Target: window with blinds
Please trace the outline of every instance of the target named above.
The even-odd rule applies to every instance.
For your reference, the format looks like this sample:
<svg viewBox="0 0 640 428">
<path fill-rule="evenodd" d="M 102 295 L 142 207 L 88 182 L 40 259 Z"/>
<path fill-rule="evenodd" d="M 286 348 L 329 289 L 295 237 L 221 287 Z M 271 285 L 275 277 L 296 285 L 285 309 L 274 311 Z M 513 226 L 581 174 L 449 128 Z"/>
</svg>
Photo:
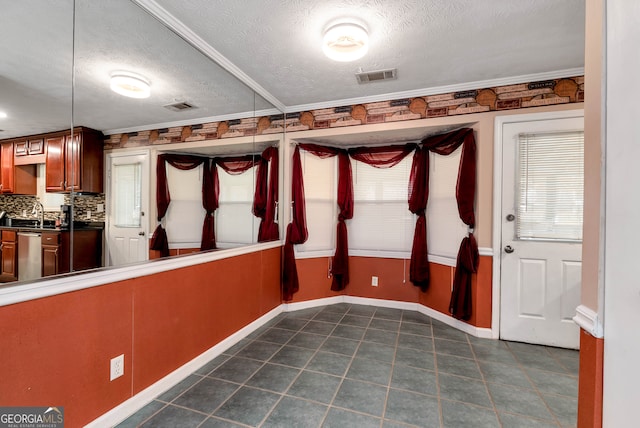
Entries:
<svg viewBox="0 0 640 428">
<path fill-rule="evenodd" d="M 398 255 L 407 257 L 411 250 L 415 225 L 414 215 L 408 210 L 408 185 L 412 159 L 411 154 L 394 167 L 385 169 L 377 168 L 358 161 L 352 161 L 352 168 L 354 195 L 354 218 L 347 222 L 349 233 L 349 249 L 357 252 L 361 250 L 371 253 L 378 251 L 402 253 Z"/>
<path fill-rule="evenodd" d="M 570 132 L 540 133 L 523 133 L 518 135 L 518 165 L 516 173 L 516 239 L 537 240 L 582 241 L 582 233 L 584 180 L 584 133 L 580 131 Z"/>
<path fill-rule="evenodd" d="M 168 241 L 172 247 L 181 246 L 200 246 L 202 227 L 205 211 L 202 205 L 202 179 L 203 169 L 202 165 L 190 170 L 180 170 L 167 164 L 167 181 L 171 198 L 165 219 Z"/>
<path fill-rule="evenodd" d="M 231 175 L 219 168 L 218 172 L 219 188 L 219 206 L 215 213 L 216 219 L 216 240 L 219 248 L 226 248 L 255 243 L 257 239 L 257 231 L 259 227 L 260 219 L 254 216 L 252 211 L 255 183 L 256 166 L 238 175 Z"/>
<path fill-rule="evenodd" d="M 352 169 L 354 192 L 354 218 L 347 221 L 350 254 L 358 255 L 408 258 L 411 251 L 416 218 L 408 209 L 408 185 L 413 155 L 409 155 L 396 166 L 386 169 L 379 169 L 352 159 Z M 335 234 L 337 218 L 337 157 L 322 159 L 301 150 L 301 157 L 305 190 L 306 215 L 309 238 L 304 244 L 296 245 L 296 253 L 302 257 L 312 257 L 332 254 L 335 249 Z M 467 232 L 466 226 L 459 218 L 455 193 L 461 152 L 461 148 L 448 156 L 430 154 L 430 195 L 427 209 L 428 241 L 429 254 L 455 259 L 460 242 Z"/>
<path fill-rule="evenodd" d="M 308 237 L 307 241 L 303 244 L 296 246 L 296 252 L 300 253 L 321 252 L 332 252 L 335 247 L 335 236 L 337 205 L 336 199 L 337 191 L 337 157 L 322 159 L 305 151 L 300 151 L 302 164 Z"/>
</svg>

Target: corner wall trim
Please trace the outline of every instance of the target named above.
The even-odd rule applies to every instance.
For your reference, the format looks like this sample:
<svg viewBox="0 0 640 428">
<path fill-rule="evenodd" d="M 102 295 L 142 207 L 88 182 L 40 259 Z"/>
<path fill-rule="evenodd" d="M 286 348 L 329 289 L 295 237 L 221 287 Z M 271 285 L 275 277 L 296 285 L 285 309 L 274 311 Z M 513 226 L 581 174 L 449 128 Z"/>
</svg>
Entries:
<svg viewBox="0 0 640 428">
<path fill-rule="evenodd" d="M 580 327 L 587 332 L 596 338 L 604 338 L 604 330 L 601 318 L 600 318 L 596 312 L 586 306 L 581 305 L 576 308 L 576 315 L 573 317 L 573 321 Z"/>
</svg>

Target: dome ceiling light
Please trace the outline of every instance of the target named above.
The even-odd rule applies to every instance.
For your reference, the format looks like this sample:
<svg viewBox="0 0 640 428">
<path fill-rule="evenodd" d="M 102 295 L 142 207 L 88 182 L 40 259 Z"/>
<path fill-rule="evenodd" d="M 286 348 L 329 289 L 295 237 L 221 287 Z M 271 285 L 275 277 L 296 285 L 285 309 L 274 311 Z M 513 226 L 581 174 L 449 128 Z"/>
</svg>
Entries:
<svg viewBox="0 0 640 428">
<path fill-rule="evenodd" d="M 134 98 L 148 98 L 150 95 L 150 82 L 144 77 L 134 73 L 122 71 L 118 71 L 111 74 L 110 87 L 111 90 L 123 96 Z"/>
<path fill-rule="evenodd" d="M 353 61 L 361 58 L 368 52 L 368 34 L 366 29 L 362 26 L 358 24 L 350 22 L 343 22 L 331 26 L 326 30 L 323 40 L 323 53 L 332 60 L 344 62 Z"/>
</svg>

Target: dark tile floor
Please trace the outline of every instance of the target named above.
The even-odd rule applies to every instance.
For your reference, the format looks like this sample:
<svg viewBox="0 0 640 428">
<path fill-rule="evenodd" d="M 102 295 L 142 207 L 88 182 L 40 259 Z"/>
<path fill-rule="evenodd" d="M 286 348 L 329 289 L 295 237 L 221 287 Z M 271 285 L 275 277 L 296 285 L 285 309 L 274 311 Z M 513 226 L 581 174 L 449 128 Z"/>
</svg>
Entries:
<svg viewBox="0 0 640 428">
<path fill-rule="evenodd" d="M 578 351 L 475 338 L 417 312 L 342 303 L 281 314 L 164 393 L 122 423 L 117 427 L 321 427 L 519 427 L 576 426 L 577 399 Z"/>
</svg>

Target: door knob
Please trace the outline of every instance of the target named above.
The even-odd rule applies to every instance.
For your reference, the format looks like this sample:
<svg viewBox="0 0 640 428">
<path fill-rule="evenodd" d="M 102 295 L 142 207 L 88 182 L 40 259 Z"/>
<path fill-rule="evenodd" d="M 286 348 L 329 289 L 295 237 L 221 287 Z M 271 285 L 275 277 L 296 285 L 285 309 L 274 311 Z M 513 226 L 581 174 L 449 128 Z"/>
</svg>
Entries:
<svg viewBox="0 0 640 428">
<path fill-rule="evenodd" d="M 514 252 L 514 247 L 513 249 L 510 245 L 506 245 L 508 246 L 505 246 L 504 251 L 509 254 Z"/>
<path fill-rule="evenodd" d="M 138 233 L 139 236 L 144 236 L 145 234 L 145 232 L 143 231 L 139 232 Z"/>
<path fill-rule="evenodd" d="M 515 220 L 515 216 L 513 214 L 509 214 L 506 216 L 506 220 L 510 222 L 514 221 Z"/>
</svg>

